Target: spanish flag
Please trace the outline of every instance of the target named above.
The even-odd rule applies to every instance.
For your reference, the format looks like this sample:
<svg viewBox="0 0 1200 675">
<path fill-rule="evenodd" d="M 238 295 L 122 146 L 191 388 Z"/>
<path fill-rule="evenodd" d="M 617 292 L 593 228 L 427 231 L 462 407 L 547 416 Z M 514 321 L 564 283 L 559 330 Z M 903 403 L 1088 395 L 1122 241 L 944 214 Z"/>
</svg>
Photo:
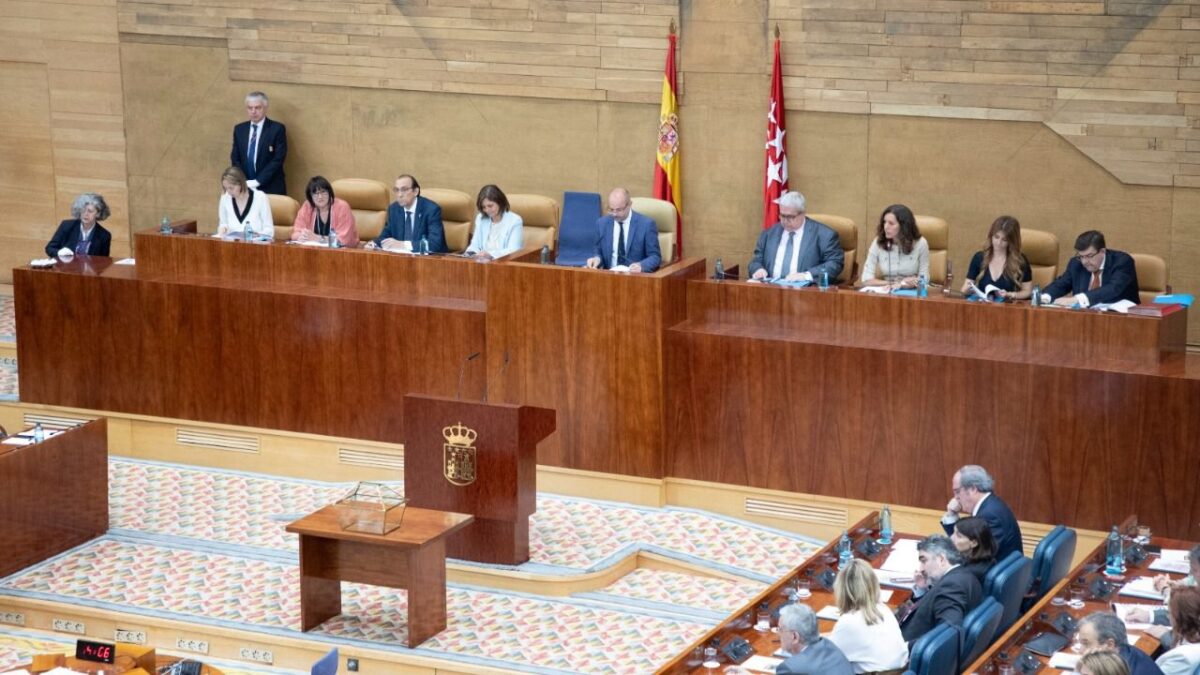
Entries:
<svg viewBox="0 0 1200 675">
<path fill-rule="evenodd" d="M 657 152 L 654 182 L 654 198 L 672 202 L 677 212 L 677 258 L 682 256 L 681 197 L 678 121 L 678 104 L 676 94 L 676 72 L 675 61 L 676 43 L 675 26 L 672 20 L 669 35 L 669 46 L 666 60 L 661 102 Z"/>
</svg>

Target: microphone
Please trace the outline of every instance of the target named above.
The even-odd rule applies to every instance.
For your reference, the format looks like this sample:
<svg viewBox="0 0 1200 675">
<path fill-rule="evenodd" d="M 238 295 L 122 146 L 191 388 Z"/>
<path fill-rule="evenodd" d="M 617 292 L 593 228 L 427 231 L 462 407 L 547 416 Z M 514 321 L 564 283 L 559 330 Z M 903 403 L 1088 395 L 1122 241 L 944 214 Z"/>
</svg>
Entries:
<svg viewBox="0 0 1200 675">
<path fill-rule="evenodd" d="M 506 350 L 504 353 L 504 358 L 502 366 L 497 375 L 497 380 L 499 380 L 503 375 L 509 363 L 510 357 L 510 353 Z M 488 400 L 489 382 L 485 382 L 485 386 L 483 396 L 483 401 L 485 404 Z"/>
<path fill-rule="evenodd" d="M 463 378 L 467 364 L 480 356 L 481 352 L 477 351 L 466 357 L 460 366 L 460 370 L 456 394 L 456 399 L 461 400 L 461 390 Z"/>
</svg>

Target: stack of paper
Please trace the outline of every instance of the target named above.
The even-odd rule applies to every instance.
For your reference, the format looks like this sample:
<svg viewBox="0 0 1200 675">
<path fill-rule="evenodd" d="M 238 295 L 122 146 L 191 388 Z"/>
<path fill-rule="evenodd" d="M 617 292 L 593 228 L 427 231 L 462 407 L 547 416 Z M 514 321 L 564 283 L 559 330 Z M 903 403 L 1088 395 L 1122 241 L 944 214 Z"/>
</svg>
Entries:
<svg viewBox="0 0 1200 675">
<path fill-rule="evenodd" d="M 1153 577 L 1137 577 L 1125 585 L 1120 589 L 1119 594 L 1145 598 L 1160 601 L 1164 598 L 1162 593 L 1154 588 Z"/>
<path fill-rule="evenodd" d="M 1156 560 L 1149 565 L 1149 569 L 1157 571 L 1180 574 L 1189 574 L 1190 568 L 1187 551 L 1182 549 L 1163 549 Z"/>
<path fill-rule="evenodd" d="M 1154 612 L 1165 607 L 1162 605 L 1140 604 L 1113 603 L 1114 612 L 1126 625 L 1127 631 L 1146 631 L 1152 624 L 1152 620 Z M 1151 622 L 1130 622 L 1127 617 L 1132 610 L 1144 610 L 1151 618 Z"/>
</svg>

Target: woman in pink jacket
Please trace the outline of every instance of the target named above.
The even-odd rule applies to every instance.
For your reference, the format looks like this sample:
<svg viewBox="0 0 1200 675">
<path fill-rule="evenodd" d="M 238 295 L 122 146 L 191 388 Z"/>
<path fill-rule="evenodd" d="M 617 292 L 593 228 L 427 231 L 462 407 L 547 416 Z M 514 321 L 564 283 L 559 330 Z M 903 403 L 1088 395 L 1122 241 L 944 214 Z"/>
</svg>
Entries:
<svg viewBox="0 0 1200 675">
<path fill-rule="evenodd" d="M 358 242 L 357 230 L 352 209 L 346 201 L 337 198 L 329 181 L 322 176 L 315 176 L 309 182 L 306 188 L 306 199 L 299 210 L 293 225 L 292 240 L 301 242 L 314 241 L 328 243 L 331 230 L 343 247 L 356 247 Z"/>
</svg>

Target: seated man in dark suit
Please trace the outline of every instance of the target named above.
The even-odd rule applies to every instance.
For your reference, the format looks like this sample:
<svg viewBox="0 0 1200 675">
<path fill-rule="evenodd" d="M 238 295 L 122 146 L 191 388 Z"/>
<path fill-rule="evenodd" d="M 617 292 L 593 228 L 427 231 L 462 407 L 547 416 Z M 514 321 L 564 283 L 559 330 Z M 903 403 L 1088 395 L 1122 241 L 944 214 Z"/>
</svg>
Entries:
<svg viewBox="0 0 1200 675">
<path fill-rule="evenodd" d="M 1113 613 L 1097 612 L 1086 617 L 1078 623 L 1076 640 L 1084 654 L 1100 651 L 1114 652 L 1119 654 L 1128 667 L 1131 675 L 1163 675 L 1162 671 L 1149 656 L 1129 643 L 1124 622 Z"/>
<path fill-rule="evenodd" d="M 1068 263 L 1065 273 L 1042 290 L 1042 302 L 1066 306 L 1078 305 L 1083 308 L 1125 300 L 1139 303 L 1139 287 L 1133 258 L 1125 252 L 1107 249 L 1104 234 L 1093 230 L 1080 234 L 1075 243 L 1075 254 Z"/>
<path fill-rule="evenodd" d="M 105 256 L 110 256 L 111 240 L 111 233 L 98 223 L 110 216 L 110 209 L 101 195 L 89 192 L 79 195 L 72 204 L 71 211 L 72 219 L 62 221 L 45 248 L 46 254 L 50 257 L 55 257 L 61 254 Z"/>
<path fill-rule="evenodd" d="M 844 266 L 844 255 L 837 233 L 826 225 L 805 216 L 806 200 L 800 192 L 792 191 L 784 194 L 776 202 L 779 206 L 780 221 L 762 232 L 758 237 L 748 271 L 751 279 L 777 278 L 790 280 L 819 281 L 822 274 L 826 273 L 831 284 L 835 283 Z"/>
<path fill-rule="evenodd" d="M 608 200 L 608 214 L 597 221 L 597 241 L 594 255 L 586 261 L 586 267 L 611 269 L 619 265 L 627 266 L 630 272 L 655 272 L 662 263 L 656 224 L 651 218 L 633 211 L 630 193 L 625 188 L 616 188 L 610 194 Z"/>
<path fill-rule="evenodd" d="M 914 599 L 899 608 L 898 615 L 904 639 L 911 643 L 942 623 L 961 628 L 965 616 L 983 601 L 983 593 L 979 581 L 971 571 L 961 566 L 962 558 L 952 541 L 947 537 L 933 534 L 918 543 L 919 566 L 914 587 Z"/>
<path fill-rule="evenodd" d="M 995 561 L 1001 562 L 1013 551 L 1023 552 L 1023 542 L 1019 525 L 1013 513 L 1006 503 L 993 493 L 994 481 L 983 467 L 976 465 L 965 465 L 953 475 L 952 482 L 952 498 L 947 505 L 947 510 L 941 521 L 947 535 L 952 534 L 955 522 L 959 519 L 961 512 L 982 518 L 988 523 L 996 543 Z"/>
<path fill-rule="evenodd" d="M 779 634 L 781 649 L 791 655 L 776 668 L 777 675 L 854 675 L 853 667 L 837 646 L 820 635 L 818 620 L 811 608 L 803 604 L 792 604 L 781 608 L 779 616 Z"/>
<path fill-rule="evenodd" d="M 230 163 L 242 170 L 246 177 L 248 186 L 271 194 L 286 194 L 284 163 L 287 153 L 286 126 L 266 117 L 269 101 L 266 94 L 259 90 L 247 95 L 245 99 L 248 121 L 234 126 Z"/>
<path fill-rule="evenodd" d="M 395 200 L 388 208 L 386 223 L 379 236 L 365 247 L 370 248 L 380 247 L 386 250 L 419 251 L 423 240 L 427 242 L 429 253 L 443 253 L 447 251 L 441 207 L 430 199 L 420 197 L 420 186 L 414 176 L 403 174 L 396 179 L 393 189 Z"/>
</svg>

